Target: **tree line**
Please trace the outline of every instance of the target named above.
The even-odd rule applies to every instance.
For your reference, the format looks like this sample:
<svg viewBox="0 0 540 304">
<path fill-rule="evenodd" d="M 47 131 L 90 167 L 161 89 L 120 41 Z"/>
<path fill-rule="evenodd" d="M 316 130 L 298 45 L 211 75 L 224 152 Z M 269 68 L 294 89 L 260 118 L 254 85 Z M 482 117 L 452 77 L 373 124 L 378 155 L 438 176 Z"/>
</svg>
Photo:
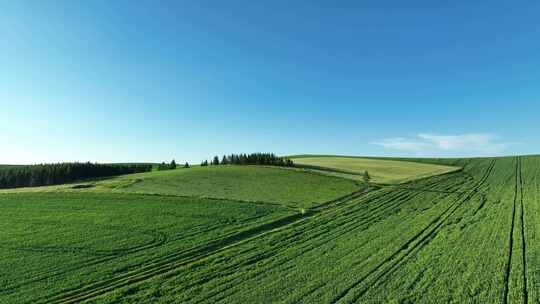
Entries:
<svg viewBox="0 0 540 304">
<path fill-rule="evenodd" d="M 162 163 L 158 165 L 156 169 L 159 171 L 166 170 L 172 170 L 177 168 L 178 166 L 175 160 L 174 159 L 168 164 L 162 161 Z M 183 164 L 183 168 L 189 168 L 190 166 L 188 162 L 185 162 L 184 166 Z"/>
<path fill-rule="evenodd" d="M 252 153 L 250 154 L 235 154 L 225 155 L 220 159 L 217 155 L 209 162 L 205 159 L 201 164 L 201 166 L 216 165 L 261 165 L 282 166 L 291 167 L 295 165 L 292 160 L 288 158 L 284 157 L 279 157 L 272 153 Z"/>
<path fill-rule="evenodd" d="M 0 170 L 0 188 L 5 188 L 28 187 L 61 184 L 83 179 L 118 175 L 152 171 L 152 165 L 148 164 L 101 164 L 86 162 L 88 163 L 68 163 L 46 164 L 33 165 L 10 168 Z"/>
</svg>

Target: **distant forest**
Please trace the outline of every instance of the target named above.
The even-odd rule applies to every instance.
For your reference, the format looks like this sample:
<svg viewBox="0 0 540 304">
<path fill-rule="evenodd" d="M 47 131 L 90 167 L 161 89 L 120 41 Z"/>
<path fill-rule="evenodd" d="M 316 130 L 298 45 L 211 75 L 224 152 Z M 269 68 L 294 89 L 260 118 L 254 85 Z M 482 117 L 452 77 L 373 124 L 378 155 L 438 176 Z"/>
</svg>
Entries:
<svg viewBox="0 0 540 304">
<path fill-rule="evenodd" d="M 0 189 L 24 187 L 31 187 L 62 184 L 90 178 L 96 178 L 135 173 L 152 171 L 154 165 L 148 164 L 101 164 L 86 162 L 88 163 L 67 163 L 45 164 L 22 166 L 0 166 Z M 272 153 L 252 153 L 250 154 L 237 154 L 225 155 L 220 159 L 217 155 L 209 162 L 206 160 L 201 163 L 201 166 L 216 165 L 258 165 L 281 166 L 291 167 L 295 165 L 289 158 L 279 157 Z M 170 164 L 162 163 L 156 166 L 156 170 L 169 170 L 178 168 L 174 159 Z M 190 168 L 187 162 L 182 166 L 185 168 Z"/>
<path fill-rule="evenodd" d="M 216 165 L 261 165 L 284 166 L 291 167 L 294 165 L 292 160 L 288 158 L 283 157 L 279 157 L 272 153 L 253 153 L 249 154 L 238 154 L 224 155 L 221 159 L 216 155 L 210 163 L 206 160 L 201 163 L 201 166 Z"/>
<path fill-rule="evenodd" d="M 7 188 L 28 187 L 61 184 L 83 179 L 103 177 L 126 174 L 151 171 L 153 166 L 149 164 L 101 164 L 86 162 L 88 163 L 64 163 L 6 167 L 0 168 L 0 188 Z"/>
</svg>

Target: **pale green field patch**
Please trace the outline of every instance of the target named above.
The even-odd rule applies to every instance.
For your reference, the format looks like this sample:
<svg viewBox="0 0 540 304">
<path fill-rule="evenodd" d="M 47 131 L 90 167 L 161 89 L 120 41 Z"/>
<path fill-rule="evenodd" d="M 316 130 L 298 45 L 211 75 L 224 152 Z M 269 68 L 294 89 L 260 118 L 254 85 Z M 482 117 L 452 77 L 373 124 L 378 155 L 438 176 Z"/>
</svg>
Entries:
<svg viewBox="0 0 540 304">
<path fill-rule="evenodd" d="M 355 179 L 356 180 L 362 180 L 364 171 L 368 171 L 372 182 L 381 183 L 401 183 L 417 179 L 446 173 L 456 171 L 462 169 L 459 167 L 430 164 L 406 161 L 388 160 L 367 158 L 340 156 L 304 156 L 306 157 L 293 158 L 294 163 L 298 165 L 314 166 L 315 171 L 323 171 L 329 168 L 328 174 Z"/>
</svg>

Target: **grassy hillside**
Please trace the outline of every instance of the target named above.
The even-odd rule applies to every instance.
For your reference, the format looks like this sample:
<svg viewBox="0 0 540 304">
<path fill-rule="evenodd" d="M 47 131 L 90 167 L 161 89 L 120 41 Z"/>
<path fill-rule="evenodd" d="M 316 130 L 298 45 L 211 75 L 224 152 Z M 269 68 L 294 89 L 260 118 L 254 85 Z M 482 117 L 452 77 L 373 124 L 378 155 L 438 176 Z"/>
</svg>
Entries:
<svg viewBox="0 0 540 304">
<path fill-rule="evenodd" d="M 302 165 L 311 166 L 315 169 L 325 170 L 330 169 L 332 174 L 336 175 L 360 180 L 364 171 L 368 171 L 371 177 L 373 182 L 382 183 L 401 183 L 412 180 L 441 174 L 459 170 L 459 167 L 406 161 L 402 161 L 387 159 L 379 159 L 355 157 L 337 156 L 312 156 L 304 155 L 292 158 L 295 164 Z"/>
<path fill-rule="evenodd" d="M 344 179 L 328 177 L 323 175 L 271 167 L 243 166 L 232 166 L 223 166 L 194 167 L 187 169 L 181 169 L 126 176 L 97 183 L 98 188 L 105 188 L 121 192 L 152 193 L 217 198 L 222 198 L 249 201 L 270 202 L 290 205 L 297 207 L 309 207 L 339 197 L 356 190 L 358 186 L 353 182 Z"/>
<path fill-rule="evenodd" d="M 358 190 L 359 186 L 353 181 L 341 178 L 297 170 L 272 167 L 248 166 L 231 166 L 221 166 L 195 167 L 127 175 L 96 181 L 89 181 L 83 182 L 83 188 L 75 189 L 70 185 L 2 190 L 0 192 L 35 192 L 50 191 L 103 192 L 152 194 L 228 199 L 256 202 L 275 203 L 296 208 L 309 208 Z"/>
<path fill-rule="evenodd" d="M 106 193 L 14 193 L 0 195 L 0 268 L 4 270 L 0 278 L 0 303 L 34 303 L 44 296 L 57 293 L 68 287 L 81 287 L 92 282 L 105 280 L 110 277 L 149 265 L 156 267 L 169 263 L 178 263 L 191 255 L 204 253 L 218 245 L 222 246 L 248 234 L 250 230 L 290 215 L 290 210 L 270 205 L 261 205 L 230 201 L 219 201 L 206 199 Z"/>
<path fill-rule="evenodd" d="M 113 286 L 120 273 L 128 282 L 174 269 L 217 250 L 280 227 L 309 215 L 301 211 L 299 207 L 312 207 L 358 190 L 358 185 L 354 181 L 290 169 L 250 166 L 211 166 L 134 174 L 106 179 L 66 185 L 5 190 L 0 191 L 0 230 L 4 234 L 0 246 L 0 267 L 11 271 L 1 278 L 0 302 L 55 302 L 55 298 L 65 295 L 62 291 L 66 286 L 83 288 L 97 282 L 104 285 L 111 277 Z M 219 200 L 202 197 L 215 197 Z"/>
<path fill-rule="evenodd" d="M 538 158 L 503 158 L 499 159 L 476 159 L 469 162 L 464 171 L 429 178 L 416 183 L 414 188 L 406 185 L 383 188 L 324 211 L 305 220 L 289 224 L 283 228 L 229 248 L 172 271 L 166 276 L 155 276 L 128 287 L 121 287 L 97 297 L 100 302 L 113 303 L 121 299 L 128 302 L 245 303 L 272 302 L 303 303 L 470 303 L 524 303 L 526 297 L 530 303 L 536 303 L 540 298 L 537 288 L 539 260 L 539 247 L 534 240 L 540 229 L 535 218 L 538 214 L 538 178 L 540 174 L 540 162 Z M 92 291 L 98 292 L 101 288 L 97 285 Z M 75 292 L 84 297 L 85 291 Z"/>
<path fill-rule="evenodd" d="M 183 169 L 125 176 L 107 180 L 88 182 L 93 188 L 73 189 L 69 186 L 35 189 L 48 192 L 24 192 L 28 189 L 0 193 L 0 267 L 7 270 L 0 277 L 0 303 L 7 303 L 191 303 L 506 303 L 536 303 L 540 301 L 540 247 L 536 236 L 540 234 L 540 157 L 506 157 L 451 160 L 463 170 L 403 183 L 371 187 L 342 198 L 301 211 L 289 207 L 302 199 L 307 202 L 321 194 L 333 196 L 319 189 L 332 182 L 354 182 L 292 169 L 232 166 Z M 241 201 L 200 198 L 201 193 L 247 197 Z M 255 203 L 256 196 L 266 199 L 298 198 L 287 203 Z M 302 193 L 280 192 L 286 184 L 303 187 Z M 157 189 L 161 194 L 142 194 Z M 265 185 L 277 193 L 264 192 Z"/>
</svg>

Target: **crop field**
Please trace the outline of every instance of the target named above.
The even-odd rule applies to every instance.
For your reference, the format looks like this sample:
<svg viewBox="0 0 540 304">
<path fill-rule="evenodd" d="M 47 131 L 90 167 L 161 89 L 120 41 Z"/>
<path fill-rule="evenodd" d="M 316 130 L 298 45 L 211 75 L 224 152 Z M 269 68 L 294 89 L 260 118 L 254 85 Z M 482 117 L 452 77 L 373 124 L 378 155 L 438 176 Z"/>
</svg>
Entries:
<svg viewBox="0 0 540 304">
<path fill-rule="evenodd" d="M 350 193 L 359 189 L 359 185 L 354 181 L 336 177 L 329 177 L 325 175 L 297 170 L 287 170 L 278 168 L 251 166 L 210 166 L 208 167 L 194 167 L 187 169 L 181 169 L 132 174 L 100 180 L 68 185 L 51 186 L 0 190 L 0 193 L 16 193 L 39 192 L 47 191 L 126 193 L 148 194 L 237 200 L 258 203 L 265 203 L 287 205 L 293 208 L 307 208 L 336 198 Z M 84 187 L 73 189 L 78 185 L 83 185 Z"/>
<path fill-rule="evenodd" d="M 294 170 L 286 170 L 278 168 L 250 166 L 211 166 L 207 167 L 197 167 L 132 175 L 105 181 L 97 184 L 98 188 L 108 188 L 118 192 L 143 193 L 152 193 L 215 198 L 223 198 L 247 201 L 267 202 L 292 205 L 298 207 L 309 207 L 332 199 L 356 190 L 358 186 L 355 182 L 341 178 L 330 178 L 324 175 Z"/>
<path fill-rule="evenodd" d="M 290 210 L 270 205 L 265 206 L 232 201 L 145 195 L 93 193 L 18 193 L 0 195 L 0 228 L 2 232 L 0 268 L 3 269 L 0 283 L 0 302 L 12 303 L 24 300 L 31 302 L 39 300 L 39 294 L 57 293 L 68 287 L 107 279 L 121 273 L 128 273 L 133 269 L 169 269 L 191 256 L 201 255 L 215 247 L 227 244 L 243 233 L 248 233 L 251 229 L 285 218 L 291 214 Z"/>
<path fill-rule="evenodd" d="M 249 186 L 255 173 L 261 178 L 294 174 L 290 181 L 301 182 L 303 196 L 292 194 L 239 190 L 236 198 L 223 190 L 234 186 L 221 178 L 215 199 L 201 197 L 210 187 L 190 193 L 183 189 L 180 170 L 163 173 L 163 181 L 153 171 L 147 181 L 133 181 L 141 178 L 140 174 L 99 181 L 91 188 L 79 190 L 62 189 L 28 192 L 0 192 L 0 266 L 3 270 L 0 279 L 0 303 L 11 303 L 237 303 L 540 303 L 540 156 L 431 160 L 432 164 L 458 166 L 458 170 L 401 183 L 364 185 L 353 183 L 349 180 L 292 170 L 260 167 L 257 173 L 236 171 L 238 183 Z M 194 169 L 191 183 L 194 187 L 209 175 Z M 315 191 L 325 182 L 335 186 L 333 192 Z M 271 187 L 278 192 L 286 177 Z"/>
<path fill-rule="evenodd" d="M 401 183 L 413 180 L 455 171 L 461 169 L 458 167 L 438 164 L 386 159 L 380 159 L 356 157 L 332 156 L 316 156 L 302 155 L 304 156 L 291 157 L 295 164 L 316 170 L 321 171 L 338 176 L 361 180 L 364 172 L 368 170 L 373 182 L 382 183 Z"/>
</svg>

